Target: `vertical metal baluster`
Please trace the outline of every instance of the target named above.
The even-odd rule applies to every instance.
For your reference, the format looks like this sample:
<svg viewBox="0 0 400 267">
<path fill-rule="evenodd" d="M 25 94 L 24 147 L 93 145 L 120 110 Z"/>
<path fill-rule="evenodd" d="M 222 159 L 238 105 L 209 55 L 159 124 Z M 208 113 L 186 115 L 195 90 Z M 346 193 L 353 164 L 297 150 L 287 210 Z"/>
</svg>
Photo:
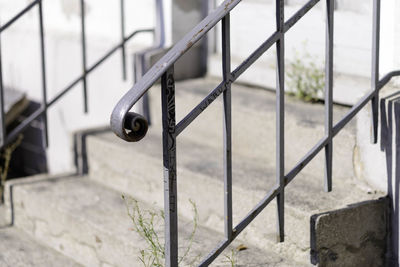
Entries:
<svg viewBox="0 0 400 267">
<path fill-rule="evenodd" d="M 276 177 L 280 192 L 277 196 L 277 209 L 278 221 L 277 226 L 278 230 L 278 234 L 277 238 L 279 242 L 284 242 L 284 169 L 284 106 L 284 96 L 285 92 L 284 81 L 284 60 L 285 54 L 284 49 L 284 0 L 276 0 L 276 18 L 277 30 L 282 34 L 276 45 L 277 53 L 277 76 L 276 80 L 277 85 L 276 92 Z"/>
<path fill-rule="evenodd" d="M 143 110 L 143 116 L 147 119 L 148 125 L 151 125 L 152 123 L 151 117 L 150 102 L 150 97 L 149 92 L 146 92 L 143 96 L 142 100 Z M 147 61 L 145 58 L 145 54 L 140 54 L 137 58 L 140 62 L 140 78 L 144 75 L 149 68 Z"/>
<path fill-rule="evenodd" d="M 223 93 L 223 102 L 224 112 L 223 116 L 224 120 L 223 128 L 224 134 L 224 185 L 225 217 L 225 235 L 228 240 L 232 240 L 232 229 L 233 225 L 232 210 L 232 150 L 231 119 L 231 65 L 230 36 L 230 14 L 228 13 L 222 20 L 222 50 L 223 78 L 227 89 Z"/>
<path fill-rule="evenodd" d="M 372 90 L 376 91 L 375 92 L 374 96 L 371 100 L 372 108 L 372 124 L 371 143 L 377 143 L 378 125 L 378 121 L 379 99 L 379 90 L 378 86 L 379 80 L 379 65 L 380 33 L 380 12 L 381 0 L 374 0 L 373 5 L 373 29 L 372 52 L 372 63 L 371 84 Z"/>
<path fill-rule="evenodd" d="M 43 21 L 43 13 L 42 0 L 38 2 L 39 6 L 38 5 L 39 13 L 39 19 L 40 35 L 41 57 L 42 80 L 42 91 L 43 105 L 45 110 L 43 115 L 44 127 L 44 141 L 47 148 L 48 146 L 48 130 L 47 109 L 47 92 L 46 71 L 46 64 L 45 59 L 46 61 L 45 52 L 44 32 Z"/>
<path fill-rule="evenodd" d="M 154 42 L 156 46 L 160 48 L 164 47 L 165 41 L 165 33 L 163 4 L 163 0 L 155 0 L 156 16 L 156 21 L 154 35 Z M 149 125 L 153 124 L 151 118 L 150 101 L 150 96 L 148 92 L 143 95 L 142 102 L 143 115 L 147 120 Z M 143 54 L 139 57 L 136 57 L 135 60 L 140 60 L 140 66 L 141 71 L 140 73 L 140 77 L 143 76 L 150 66 L 147 66 L 145 58 Z M 136 65 L 137 69 L 139 66 Z"/>
<path fill-rule="evenodd" d="M 386 109 L 385 98 L 382 98 L 380 101 L 380 109 L 381 127 L 381 138 L 380 147 L 381 151 L 385 151 L 387 138 L 387 124 Z"/>
<path fill-rule="evenodd" d="M 213 31 L 211 36 L 212 42 L 212 48 L 210 49 L 212 53 L 217 53 L 217 47 L 218 33 L 217 26 L 213 28 Z M 211 2 L 210 6 L 212 7 L 211 10 L 215 10 L 217 8 L 217 4 L 216 0 L 210 0 Z"/>
<path fill-rule="evenodd" d="M 326 0 L 326 42 L 325 47 L 326 51 L 325 64 L 325 134 L 328 138 L 328 142 L 325 148 L 325 169 L 324 190 L 329 193 L 332 189 L 332 172 L 333 136 L 333 104 L 332 100 L 333 92 L 333 62 L 334 28 L 334 0 Z"/>
<path fill-rule="evenodd" d="M 143 116 L 147 119 L 148 125 L 151 125 L 152 123 L 151 117 L 150 104 L 150 97 L 148 92 L 146 92 L 143 96 Z"/>
<path fill-rule="evenodd" d="M 156 0 L 156 22 L 154 36 L 154 43 L 160 48 L 162 48 L 165 44 L 165 28 L 164 13 L 163 0 Z"/>
<path fill-rule="evenodd" d="M 84 104 L 84 112 L 87 113 L 88 111 L 88 107 L 87 86 L 87 62 L 86 45 L 86 41 L 85 20 L 85 5 L 84 0 L 80 0 L 81 16 L 81 36 L 82 56 L 83 77 L 83 84 Z"/>
<path fill-rule="evenodd" d="M 4 145 L 6 137 L 5 124 L 4 104 L 4 90 L 3 85 L 2 66 L 2 60 L 1 41 L 1 31 L 0 33 L 0 128 L 1 126 L 0 133 L 0 147 L 2 147 Z"/>
<path fill-rule="evenodd" d="M 122 64 L 123 76 L 123 80 L 126 80 L 127 78 L 126 55 L 125 36 L 125 14 L 124 9 L 125 11 L 125 4 L 124 6 L 125 1 L 124 0 L 120 0 L 120 8 L 121 28 L 122 52 Z"/>
<path fill-rule="evenodd" d="M 173 66 L 161 77 L 162 95 L 162 114 L 163 136 L 163 154 L 164 176 L 164 200 L 165 222 L 165 267 L 174 267 L 178 266 L 178 226 L 177 203 L 177 184 L 176 161 L 176 142 L 175 129 L 176 125 L 175 114 L 175 83 L 174 81 Z"/>
</svg>

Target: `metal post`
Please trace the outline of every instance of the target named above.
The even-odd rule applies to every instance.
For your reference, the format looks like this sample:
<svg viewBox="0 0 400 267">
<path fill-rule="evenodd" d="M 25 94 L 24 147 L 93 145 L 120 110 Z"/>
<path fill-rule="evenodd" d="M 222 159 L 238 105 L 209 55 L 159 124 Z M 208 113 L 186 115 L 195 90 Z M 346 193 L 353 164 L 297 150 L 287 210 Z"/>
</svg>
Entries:
<svg viewBox="0 0 400 267">
<path fill-rule="evenodd" d="M 276 0 L 276 21 L 277 31 L 281 33 L 280 39 L 278 40 L 276 45 L 277 53 L 277 76 L 276 81 L 277 85 L 276 92 L 276 177 L 280 192 L 277 196 L 277 209 L 278 221 L 277 226 L 278 230 L 278 234 L 277 238 L 279 242 L 284 242 L 284 186 L 285 188 L 284 179 L 284 114 L 284 95 L 285 91 L 284 82 L 284 55 L 285 57 L 284 48 L 284 0 Z"/>
<path fill-rule="evenodd" d="M 83 78 L 83 84 L 84 104 L 84 112 L 87 113 L 88 111 L 88 107 L 87 86 L 87 62 L 86 45 L 86 41 L 85 20 L 85 5 L 84 0 L 80 0 L 81 16 L 81 38 L 82 54 L 82 58 Z"/>
<path fill-rule="evenodd" d="M 123 80 L 126 80 L 127 78 L 126 56 L 125 35 L 125 14 L 124 9 L 125 11 L 125 4 L 124 6 L 125 1 L 124 0 L 120 0 L 120 16 L 121 22 L 120 20 L 121 26 L 121 41 L 122 47 L 121 45 L 122 57 L 122 66 L 123 76 Z"/>
<path fill-rule="evenodd" d="M 150 102 L 150 97 L 149 92 L 146 92 L 143 96 L 142 100 L 143 112 L 143 116 L 147 119 L 148 123 L 148 125 L 151 125 L 152 123 L 151 117 Z M 140 77 L 138 77 L 137 81 L 144 75 L 150 66 L 148 66 L 148 62 L 145 57 L 147 55 L 143 54 L 139 54 L 137 58 L 139 60 L 140 64 L 140 72 L 138 72 L 140 75 Z"/>
<path fill-rule="evenodd" d="M 145 53 L 135 53 L 134 56 L 134 62 L 133 66 L 134 74 L 134 83 L 136 83 L 142 78 L 149 66 L 148 65 L 145 57 Z M 141 111 L 143 115 L 146 119 L 149 125 L 153 124 L 152 123 L 151 117 L 150 102 L 150 97 L 148 92 L 147 92 L 143 95 L 141 105 Z"/>
<path fill-rule="evenodd" d="M 217 28 L 214 28 L 210 39 L 211 39 L 211 43 L 212 45 L 210 51 L 211 52 L 215 54 L 216 52 L 217 54 L 217 47 L 218 33 Z M 217 5 L 216 0 L 208 0 L 212 3 L 209 3 L 209 5 L 211 8 L 211 10 L 215 10 L 217 7 Z"/>
<path fill-rule="evenodd" d="M 154 34 L 155 40 L 154 38 L 154 43 L 160 48 L 164 47 L 165 43 L 165 26 L 164 15 L 163 0 L 156 0 L 156 25 Z"/>
<path fill-rule="evenodd" d="M 48 130 L 47 109 L 47 91 L 46 72 L 46 68 L 45 45 L 44 36 L 43 17 L 43 13 L 42 0 L 40 0 L 38 4 L 39 14 L 40 39 L 41 59 L 42 82 L 42 93 L 44 112 L 42 118 L 43 118 L 44 128 L 44 141 L 47 148 L 48 146 Z"/>
<path fill-rule="evenodd" d="M 175 130 L 176 126 L 175 113 L 175 85 L 174 81 L 173 66 L 167 72 L 163 74 L 161 79 L 162 93 L 162 114 L 163 136 L 163 153 L 164 175 L 164 200 L 165 222 L 165 267 L 174 267 L 178 266 L 178 225 L 177 202 L 177 184 L 176 161 L 176 139 Z"/>
<path fill-rule="evenodd" d="M 329 193 L 332 189 L 332 164 L 333 142 L 333 104 L 332 100 L 333 92 L 333 62 L 334 28 L 334 0 L 326 0 L 326 41 L 325 48 L 326 52 L 325 63 L 325 134 L 328 139 L 327 145 L 325 147 L 325 169 L 324 190 Z"/>
<path fill-rule="evenodd" d="M 222 20 L 222 50 L 223 78 L 225 83 L 226 89 L 223 93 L 223 104 L 224 112 L 223 116 L 224 120 L 223 128 L 224 134 L 224 181 L 225 223 L 225 235 L 228 240 L 232 239 L 232 175 L 232 151 L 231 120 L 231 85 L 230 81 L 231 77 L 231 62 L 230 39 L 230 14 L 228 13 Z"/>
<path fill-rule="evenodd" d="M 371 82 L 371 86 L 375 93 L 371 100 L 372 108 L 372 124 L 371 143 L 377 143 L 378 127 L 378 121 L 379 99 L 379 86 L 378 88 L 379 80 L 379 60 L 380 38 L 380 14 L 381 0 L 374 0 L 373 5 L 373 29 L 372 52 L 372 65 Z"/>
<path fill-rule="evenodd" d="M 165 44 L 165 32 L 163 4 L 163 0 L 155 0 L 156 10 L 156 22 L 154 34 L 154 42 L 156 48 L 163 48 Z M 135 67 L 136 68 L 135 73 L 136 73 L 135 82 L 137 82 L 146 72 L 150 68 L 148 60 L 145 57 L 147 53 L 141 53 L 135 57 Z M 150 106 L 150 97 L 149 93 L 145 93 L 142 98 L 142 104 L 143 116 L 148 120 L 148 125 L 152 125 Z M 139 65 L 136 63 L 139 62 Z"/>
<path fill-rule="evenodd" d="M 0 147 L 2 147 L 4 145 L 6 136 L 5 135 L 5 123 L 4 104 L 4 89 L 3 85 L 2 66 L 2 61 L 1 42 L 1 31 L 0 34 L 0 128 L 1 126 L 0 133 Z"/>
</svg>

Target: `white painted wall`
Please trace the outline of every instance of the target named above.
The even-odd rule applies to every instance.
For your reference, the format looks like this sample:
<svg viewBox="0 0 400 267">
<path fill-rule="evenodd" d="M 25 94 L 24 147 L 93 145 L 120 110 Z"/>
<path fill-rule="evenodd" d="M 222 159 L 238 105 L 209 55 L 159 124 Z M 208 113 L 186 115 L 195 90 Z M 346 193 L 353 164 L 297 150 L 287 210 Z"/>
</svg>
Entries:
<svg viewBox="0 0 400 267">
<path fill-rule="evenodd" d="M 122 81 L 121 55 L 119 51 L 90 75 L 88 80 L 89 114 L 83 114 L 82 85 L 78 85 L 54 106 L 49 109 L 49 145 L 48 153 L 50 172 L 58 172 L 72 170 L 72 133 L 80 129 L 107 125 L 112 109 L 119 99 L 132 85 L 131 56 L 133 52 L 151 45 L 152 41 L 152 35 L 148 33 L 132 39 L 127 46 L 128 64 L 128 81 Z M 43 0 L 45 32 L 48 96 L 48 101 L 81 74 L 80 19 L 79 0 Z M 38 27 L 38 12 L 36 7 L 1 35 L 4 84 L 26 92 L 29 97 L 37 101 L 41 101 L 41 86 Z M 88 63 L 89 67 L 108 50 L 112 48 L 120 39 L 119 0 L 86 0 L 87 10 L 86 22 L 88 35 L 87 42 Z M 136 29 L 153 27 L 155 22 L 154 13 L 154 1 L 146 0 L 126 0 L 126 34 L 132 33 Z M 0 23 L 3 24 L 25 7 L 29 1 L 23 0 L 0 0 Z M 165 1 L 167 41 L 171 42 L 171 14 L 171 0 Z"/>
<path fill-rule="evenodd" d="M 384 153 L 380 151 L 379 146 L 370 144 L 369 139 L 371 123 L 371 108 L 369 104 L 360 114 L 357 119 L 357 124 L 358 132 L 357 143 L 359 152 L 360 168 L 359 176 L 367 181 L 372 187 L 387 192 L 387 176 L 385 158 Z M 382 10 L 381 23 L 380 76 L 382 78 L 386 74 L 391 71 L 400 69 L 400 55 L 399 51 L 400 45 L 400 18 L 398 15 L 400 12 L 400 5 L 399 1 L 393 0 L 382 1 L 381 12 Z M 382 90 L 381 96 L 390 94 L 400 89 L 396 83 L 396 78 L 394 81 Z"/>
</svg>

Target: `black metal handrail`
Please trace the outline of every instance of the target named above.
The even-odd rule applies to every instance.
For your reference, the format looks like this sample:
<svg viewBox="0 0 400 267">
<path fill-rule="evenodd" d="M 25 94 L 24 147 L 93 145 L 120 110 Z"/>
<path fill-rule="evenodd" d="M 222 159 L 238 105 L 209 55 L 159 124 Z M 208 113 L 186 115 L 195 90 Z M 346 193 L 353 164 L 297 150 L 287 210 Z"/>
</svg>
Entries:
<svg viewBox="0 0 400 267">
<path fill-rule="evenodd" d="M 0 128 L 0 149 L 4 147 L 11 142 L 31 124 L 37 118 L 42 117 L 44 122 L 45 141 L 46 145 L 48 144 L 47 121 L 47 109 L 52 106 L 62 98 L 67 93 L 79 83 L 83 82 L 84 112 L 88 112 L 87 76 L 117 51 L 121 50 L 122 62 L 123 79 L 126 80 L 126 43 L 140 33 L 153 33 L 155 37 L 156 46 L 163 45 L 165 37 L 162 0 L 155 0 L 156 6 L 156 14 L 157 20 L 155 28 L 143 29 L 134 31 L 127 35 L 125 32 L 125 0 L 120 0 L 120 23 L 121 37 L 120 42 L 113 47 L 94 63 L 90 67 L 87 63 L 86 56 L 87 49 L 86 46 L 85 5 L 85 0 L 80 0 L 81 22 L 81 38 L 82 60 L 82 74 L 73 81 L 50 100 L 47 100 L 46 61 L 44 35 L 43 15 L 42 0 L 34 0 L 21 11 L 0 27 Z M 36 6 L 38 7 L 39 15 L 39 28 L 41 64 L 42 92 L 42 100 L 41 107 L 34 112 L 17 125 L 12 131 L 6 134 L 4 107 L 4 93 L 2 72 L 1 39 L 1 33 L 6 30 L 28 12 Z"/>
<path fill-rule="evenodd" d="M 392 77 L 400 75 L 400 71 L 393 71 L 379 80 L 380 0 L 374 0 L 373 17 L 372 82 L 372 90 L 357 102 L 345 115 L 339 122 L 333 124 L 333 66 L 334 22 L 334 0 L 326 0 L 326 23 L 325 90 L 325 136 L 319 140 L 289 172 L 285 175 L 284 146 L 284 138 L 285 134 L 284 123 L 284 49 L 285 33 L 303 17 L 320 0 L 310 0 L 289 19 L 285 23 L 284 16 L 284 0 L 276 0 L 276 31 L 233 71 L 231 71 L 230 48 L 230 13 L 242 0 L 226 0 L 218 7 L 181 40 L 144 75 L 123 97 L 118 103 L 111 114 L 111 128 L 119 137 L 127 141 L 138 141 L 146 135 L 147 125 L 145 119 L 140 115 L 129 111 L 134 105 L 161 77 L 163 140 L 164 187 L 165 233 L 165 250 L 166 266 L 178 266 L 178 246 L 176 152 L 176 139 L 182 131 L 202 113 L 217 97 L 223 94 L 224 116 L 224 164 L 225 238 L 202 262 L 199 266 L 208 266 L 254 219 L 273 199 L 277 198 L 278 220 L 278 241 L 284 241 L 284 189 L 309 162 L 323 149 L 325 150 L 325 184 L 324 189 L 328 192 L 332 190 L 332 165 L 333 139 L 341 130 L 367 103 L 372 102 L 373 121 L 372 142 L 377 142 L 379 90 L 390 81 Z M 233 228 L 232 221 L 232 171 L 231 130 L 231 84 L 275 43 L 277 50 L 276 126 L 276 165 L 276 183 L 266 196 Z M 223 81 L 213 90 L 190 112 L 177 124 L 175 117 L 175 105 L 174 64 L 184 54 L 210 30 L 222 21 L 222 65 Z"/>
</svg>

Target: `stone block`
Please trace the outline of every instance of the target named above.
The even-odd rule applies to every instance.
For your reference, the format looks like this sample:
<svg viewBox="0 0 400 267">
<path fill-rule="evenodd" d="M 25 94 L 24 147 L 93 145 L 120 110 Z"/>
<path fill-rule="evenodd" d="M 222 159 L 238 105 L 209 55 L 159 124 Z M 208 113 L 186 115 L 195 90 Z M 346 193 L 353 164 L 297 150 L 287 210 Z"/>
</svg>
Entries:
<svg viewBox="0 0 400 267">
<path fill-rule="evenodd" d="M 381 198 L 377 200 L 367 201 L 351 205 L 346 208 L 314 215 L 311 218 L 311 262 L 316 265 L 325 267 L 336 266 L 344 267 L 363 266 L 385 266 L 385 256 L 387 249 L 387 243 L 389 207 L 389 198 Z"/>
</svg>

